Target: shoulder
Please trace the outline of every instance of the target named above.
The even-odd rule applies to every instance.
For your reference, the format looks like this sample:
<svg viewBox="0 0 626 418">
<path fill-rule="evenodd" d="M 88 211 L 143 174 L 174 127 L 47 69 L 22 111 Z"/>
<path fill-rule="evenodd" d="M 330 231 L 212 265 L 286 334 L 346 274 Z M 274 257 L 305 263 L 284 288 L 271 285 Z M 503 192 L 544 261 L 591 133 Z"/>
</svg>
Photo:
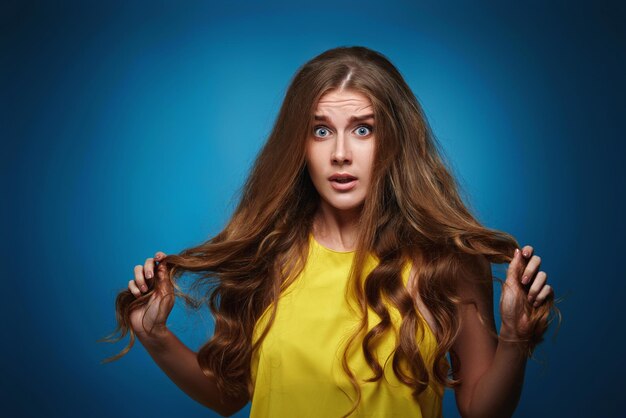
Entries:
<svg viewBox="0 0 626 418">
<path fill-rule="evenodd" d="M 461 253 L 458 257 L 459 261 L 459 265 L 469 274 L 477 275 L 481 275 L 490 274 L 491 270 L 491 264 L 485 255 L 479 254 L 473 254 Z"/>
<path fill-rule="evenodd" d="M 451 257 L 452 262 L 448 265 L 453 268 L 447 272 L 452 274 L 451 280 L 459 295 L 459 296 L 470 295 L 478 291 L 484 291 L 492 287 L 492 278 L 491 264 L 485 255 L 478 254 L 478 255 L 463 253 L 457 253 Z M 417 270 L 417 266 L 421 261 L 410 260 L 411 267 L 408 282 L 408 288 L 413 290 L 417 289 L 418 274 Z"/>
<path fill-rule="evenodd" d="M 454 279 L 457 294 L 463 300 L 468 300 L 473 301 L 478 305 L 480 311 L 488 313 L 493 307 L 492 300 L 493 292 L 491 268 L 491 264 L 486 257 L 482 255 L 460 254 Z M 438 329 L 435 319 L 420 296 L 418 289 L 418 285 L 419 277 L 416 264 L 411 261 L 411 267 L 407 282 L 407 289 L 414 299 L 421 314 L 434 331 Z"/>
<path fill-rule="evenodd" d="M 459 296 L 478 296 L 477 293 L 484 294 L 481 296 L 489 296 L 483 293 L 492 289 L 492 279 L 491 264 L 485 255 L 462 254 L 458 256 L 458 267 L 454 276 L 454 280 Z"/>
</svg>

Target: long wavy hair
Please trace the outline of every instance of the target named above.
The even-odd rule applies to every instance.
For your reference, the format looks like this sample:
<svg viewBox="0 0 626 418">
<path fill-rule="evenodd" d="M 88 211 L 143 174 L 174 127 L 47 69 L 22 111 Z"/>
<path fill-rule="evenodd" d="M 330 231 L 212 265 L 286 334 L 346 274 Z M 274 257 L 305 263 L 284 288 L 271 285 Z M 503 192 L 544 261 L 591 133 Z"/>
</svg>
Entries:
<svg viewBox="0 0 626 418">
<path fill-rule="evenodd" d="M 271 133 L 255 160 L 234 213 L 224 229 L 206 242 L 164 258 L 176 295 L 195 308 L 207 303 L 215 319 L 214 335 L 197 352 L 198 361 L 205 374 L 215 376 L 220 393 L 236 396 L 247 391 L 252 396 L 250 363 L 252 355 L 267 334 L 275 317 L 278 298 L 303 269 L 308 252 L 308 238 L 320 198 L 306 170 L 305 142 L 312 128 L 312 115 L 321 96 L 333 89 L 348 89 L 365 94 L 372 102 L 376 123 L 375 159 L 370 189 L 361 211 L 354 261 L 348 279 L 351 292 L 360 309 L 360 327 L 350 338 L 343 354 L 342 366 L 356 392 L 349 415 L 357 408 L 361 398 L 360 382 L 348 366 L 347 353 L 355 343 L 360 345 L 374 376 L 364 381 L 377 381 L 383 377 L 383 369 L 373 353 L 376 343 L 392 326 L 388 303 L 396 307 L 403 318 L 392 361 L 393 371 L 400 381 L 411 387 L 416 400 L 432 378 L 445 387 L 454 387 L 462 382 L 454 378 L 445 358 L 446 352 L 458 359 L 450 349 L 461 327 L 457 315 L 461 304 L 476 302 L 462 299 L 457 292 L 459 280 L 467 280 L 463 272 L 480 262 L 480 256 L 492 263 L 508 263 L 519 244 L 510 234 L 481 226 L 462 201 L 458 185 L 444 162 L 443 153 L 428 124 L 420 104 L 399 72 L 385 56 L 363 46 L 328 49 L 300 67 L 291 81 Z M 413 261 L 419 280 L 416 290 L 436 322 L 437 348 L 431 368 L 424 362 L 415 337 L 425 324 L 419 320 L 415 294 L 410 294 L 402 282 L 401 271 L 407 260 Z M 522 338 L 530 356 L 549 325 L 552 313 L 560 315 L 552 296 L 537 308 L 533 308 L 520 293 L 525 303 L 523 311 L 530 319 L 529 333 Z M 130 332 L 130 342 L 120 353 L 105 361 L 117 360 L 132 347 L 135 337 L 128 318 L 131 310 L 147 303 L 153 290 L 136 299 L 127 289 L 117 296 L 116 309 L 119 337 L 111 341 L 118 341 Z M 176 283 L 184 272 L 193 272 L 197 278 L 191 287 L 204 289 L 203 302 L 191 297 Z M 271 306 L 270 318 L 260 337 L 253 342 L 253 329 L 261 314 Z M 363 279 L 364 263 L 371 251 L 381 262 Z M 368 305 L 381 319 L 372 329 L 368 329 Z M 491 287 L 493 277 L 489 276 L 487 285 Z"/>
</svg>

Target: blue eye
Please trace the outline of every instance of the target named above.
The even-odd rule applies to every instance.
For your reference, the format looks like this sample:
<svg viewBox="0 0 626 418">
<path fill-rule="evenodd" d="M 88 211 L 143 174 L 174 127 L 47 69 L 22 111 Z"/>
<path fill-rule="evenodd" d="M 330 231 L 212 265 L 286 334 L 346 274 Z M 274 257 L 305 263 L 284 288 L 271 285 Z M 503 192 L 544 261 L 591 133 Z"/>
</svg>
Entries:
<svg viewBox="0 0 626 418">
<path fill-rule="evenodd" d="M 326 127 L 322 126 L 316 126 L 314 129 L 314 134 L 315 132 L 316 136 L 324 137 L 328 135 L 317 135 L 317 133 L 319 130 L 324 131 L 327 133 L 328 133 L 328 129 Z"/>
<path fill-rule="evenodd" d="M 360 136 L 365 136 L 372 132 L 373 131 L 373 127 L 370 125 L 359 125 L 361 126 L 357 127 L 357 132 L 362 132 L 363 129 L 370 131 Z"/>
</svg>

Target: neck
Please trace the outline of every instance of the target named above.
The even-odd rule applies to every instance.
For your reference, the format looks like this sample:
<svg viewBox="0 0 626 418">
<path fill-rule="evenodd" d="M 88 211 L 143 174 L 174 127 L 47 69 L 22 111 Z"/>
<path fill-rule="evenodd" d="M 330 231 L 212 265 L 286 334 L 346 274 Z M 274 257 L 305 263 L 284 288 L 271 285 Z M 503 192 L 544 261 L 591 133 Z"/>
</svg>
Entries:
<svg viewBox="0 0 626 418">
<path fill-rule="evenodd" d="M 354 210 L 346 211 L 338 210 L 327 205 L 321 202 L 315 215 L 313 225 L 313 233 L 316 238 L 330 248 L 340 251 L 351 251 L 355 248 L 358 235 L 359 220 L 362 208 L 355 208 Z"/>
</svg>

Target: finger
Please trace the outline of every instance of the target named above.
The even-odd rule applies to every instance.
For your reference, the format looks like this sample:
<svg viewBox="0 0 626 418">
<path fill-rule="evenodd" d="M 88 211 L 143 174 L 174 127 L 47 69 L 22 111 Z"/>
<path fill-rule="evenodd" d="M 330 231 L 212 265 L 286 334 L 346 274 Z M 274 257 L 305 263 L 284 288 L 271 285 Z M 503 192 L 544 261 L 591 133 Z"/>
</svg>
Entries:
<svg viewBox="0 0 626 418">
<path fill-rule="evenodd" d="M 529 290 L 528 295 L 528 299 L 529 303 L 533 303 L 535 299 L 542 289 L 546 283 L 547 279 L 547 274 L 543 271 L 537 272 L 537 274 Z"/>
<path fill-rule="evenodd" d="M 530 283 L 532 279 L 536 274 L 540 266 L 541 260 L 540 256 L 535 255 L 529 260 L 527 265 L 524 271 L 522 278 L 522 284 L 526 285 L 526 284 Z"/>
<path fill-rule="evenodd" d="M 532 255 L 534 250 L 532 246 L 528 245 L 527 245 L 522 248 L 522 254 L 525 259 L 529 259 Z"/>
<path fill-rule="evenodd" d="M 154 276 L 154 258 L 147 258 L 144 264 L 144 274 L 145 278 L 149 280 L 153 278 Z"/>
<path fill-rule="evenodd" d="M 148 288 L 147 288 L 144 276 L 143 267 L 143 265 L 136 265 L 134 269 L 135 279 L 137 286 L 141 291 L 143 293 L 147 292 Z"/>
<path fill-rule="evenodd" d="M 546 284 L 541 290 L 537 296 L 535 301 L 533 305 L 535 307 L 537 307 L 545 301 L 549 296 L 549 295 L 553 293 L 553 290 L 551 286 Z"/>
<path fill-rule="evenodd" d="M 518 282 L 522 271 L 523 271 L 524 265 L 522 258 L 521 251 L 517 248 L 516 248 L 512 259 L 507 270 L 507 274 L 506 281 L 514 281 Z"/>
<path fill-rule="evenodd" d="M 130 280 L 128 284 L 128 287 L 131 292 L 134 296 L 138 298 L 138 297 L 142 296 L 141 292 L 135 283 L 135 280 Z"/>
<path fill-rule="evenodd" d="M 156 261 L 160 261 L 168 255 L 163 252 L 159 251 L 158 250 L 155 254 L 154 258 Z"/>
</svg>

